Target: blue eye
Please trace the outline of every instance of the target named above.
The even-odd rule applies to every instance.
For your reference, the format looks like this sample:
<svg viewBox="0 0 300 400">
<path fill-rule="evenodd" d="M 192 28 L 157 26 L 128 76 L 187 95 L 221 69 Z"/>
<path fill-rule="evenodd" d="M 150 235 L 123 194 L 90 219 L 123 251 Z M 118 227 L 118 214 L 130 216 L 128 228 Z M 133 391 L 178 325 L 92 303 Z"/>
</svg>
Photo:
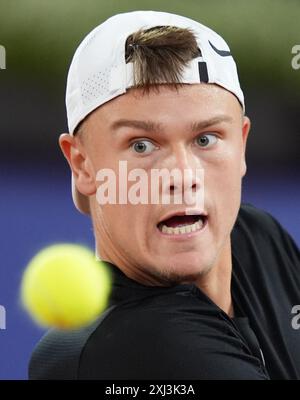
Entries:
<svg viewBox="0 0 300 400">
<path fill-rule="evenodd" d="M 140 153 L 147 154 L 154 150 L 156 147 L 153 143 L 147 140 L 140 140 L 135 142 L 131 145 L 135 152 Z"/>
<path fill-rule="evenodd" d="M 216 135 L 214 134 L 204 134 L 202 135 L 197 137 L 197 143 L 202 147 L 206 147 L 206 148 L 211 146 L 215 144 L 216 143 L 218 139 Z"/>
</svg>

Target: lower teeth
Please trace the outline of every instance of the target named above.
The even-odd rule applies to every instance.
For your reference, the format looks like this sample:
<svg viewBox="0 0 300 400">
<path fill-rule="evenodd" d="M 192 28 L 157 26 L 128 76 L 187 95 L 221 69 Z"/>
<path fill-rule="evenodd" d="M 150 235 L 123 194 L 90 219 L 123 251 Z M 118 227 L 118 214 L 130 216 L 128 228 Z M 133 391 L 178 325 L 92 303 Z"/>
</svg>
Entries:
<svg viewBox="0 0 300 400">
<path fill-rule="evenodd" d="M 201 219 L 195 223 L 191 225 L 187 225 L 173 228 L 171 227 L 167 227 L 167 226 L 163 224 L 161 228 L 161 230 L 163 233 L 170 234 L 174 234 L 176 235 L 190 233 L 199 230 L 203 227 L 203 222 Z"/>
</svg>

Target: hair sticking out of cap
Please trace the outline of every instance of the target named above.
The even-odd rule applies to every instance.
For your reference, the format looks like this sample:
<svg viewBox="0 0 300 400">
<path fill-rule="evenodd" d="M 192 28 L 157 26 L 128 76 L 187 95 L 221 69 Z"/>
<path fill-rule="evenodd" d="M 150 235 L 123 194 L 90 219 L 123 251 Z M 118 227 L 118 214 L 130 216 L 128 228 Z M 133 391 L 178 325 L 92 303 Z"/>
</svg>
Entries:
<svg viewBox="0 0 300 400">
<path fill-rule="evenodd" d="M 125 46 L 125 55 L 126 63 L 132 62 L 134 67 L 134 87 L 142 87 L 147 90 L 152 86 L 164 83 L 179 85 L 181 81 L 181 75 L 189 62 L 201 54 L 194 34 L 192 30 L 188 28 L 182 28 L 171 26 L 157 26 L 145 30 L 141 29 L 130 35 L 127 39 Z"/>
</svg>

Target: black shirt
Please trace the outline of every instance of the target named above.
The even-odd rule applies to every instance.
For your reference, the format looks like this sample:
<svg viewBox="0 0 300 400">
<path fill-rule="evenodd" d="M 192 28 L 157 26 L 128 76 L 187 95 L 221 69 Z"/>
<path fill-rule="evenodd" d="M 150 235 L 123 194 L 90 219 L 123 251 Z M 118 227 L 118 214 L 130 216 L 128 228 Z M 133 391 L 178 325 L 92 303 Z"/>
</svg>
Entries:
<svg viewBox="0 0 300 400">
<path fill-rule="evenodd" d="M 36 347 L 30 362 L 29 373 L 30 379 L 208 379 L 300 379 L 300 331 L 292 327 L 292 307 L 300 303 L 300 254 L 294 241 L 272 216 L 250 205 L 242 205 L 231 235 L 233 268 L 231 289 L 235 313 L 234 319 L 229 317 L 199 289 L 194 284 L 181 284 L 170 287 L 146 286 L 128 278 L 113 264 L 107 263 L 113 274 L 114 280 L 109 309 L 95 323 L 81 330 L 65 332 L 57 330 L 50 330 Z"/>
</svg>

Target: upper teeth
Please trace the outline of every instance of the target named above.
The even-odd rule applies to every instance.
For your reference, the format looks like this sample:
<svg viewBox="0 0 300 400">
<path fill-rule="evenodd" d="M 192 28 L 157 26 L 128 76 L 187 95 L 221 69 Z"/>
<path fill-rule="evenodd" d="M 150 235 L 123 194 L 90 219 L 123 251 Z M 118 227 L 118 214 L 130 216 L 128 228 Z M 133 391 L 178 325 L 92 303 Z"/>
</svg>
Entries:
<svg viewBox="0 0 300 400">
<path fill-rule="evenodd" d="M 184 234 L 196 231 L 196 230 L 200 230 L 203 226 L 203 222 L 201 218 L 200 220 L 192 224 L 178 226 L 174 228 L 173 227 L 169 227 L 164 224 L 161 225 L 160 229 L 163 233 L 172 234 Z"/>
</svg>

